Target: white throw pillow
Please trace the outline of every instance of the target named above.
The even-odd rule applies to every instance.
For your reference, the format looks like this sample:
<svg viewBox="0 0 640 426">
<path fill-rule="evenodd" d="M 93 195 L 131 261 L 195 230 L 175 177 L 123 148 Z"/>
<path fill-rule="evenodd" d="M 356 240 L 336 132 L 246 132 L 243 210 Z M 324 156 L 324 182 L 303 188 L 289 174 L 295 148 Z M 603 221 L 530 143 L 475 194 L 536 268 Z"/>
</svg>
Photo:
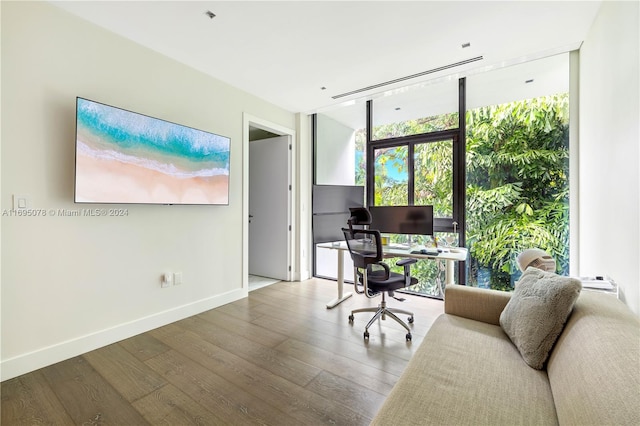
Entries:
<svg viewBox="0 0 640 426">
<path fill-rule="evenodd" d="M 516 284 L 512 296 L 500 316 L 500 325 L 519 351 L 525 362 L 534 369 L 542 369 L 556 340 L 562 331 L 575 302 L 581 291 L 581 284 L 578 279 L 562 276 L 530 267 L 522 275 L 520 280 Z"/>
</svg>

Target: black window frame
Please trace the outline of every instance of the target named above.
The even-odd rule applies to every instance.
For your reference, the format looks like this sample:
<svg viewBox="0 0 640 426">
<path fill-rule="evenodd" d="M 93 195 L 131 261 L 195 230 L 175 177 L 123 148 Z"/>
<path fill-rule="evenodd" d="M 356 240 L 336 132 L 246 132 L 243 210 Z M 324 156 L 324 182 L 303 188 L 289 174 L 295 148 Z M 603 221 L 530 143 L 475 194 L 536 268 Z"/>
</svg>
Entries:
<svg viewBox="0 0 640 426">
<path fill-rule="evenodd" d="M 414 169 L 414 148 L 416 144 L 436 142 L 451 139 L 453 144 L 453 189 L 453 210 L 451 218 L 434 218 L 434 232 L 454 232 L 454 221 L 457 225 L 458 243 L 461 247 L 466 246 L 466 216 L 465 212 L 466 192 L 466 79 L 461 77 L 458 81 L 458 128 L 413 135 L 374 140 L 372 140 L 373 118 L 374 101 L 368 100 L 366 106 L 366 196 L 367 206 L 375 206 L 375 188 L 374 181 L 375 165 L 373 159 L 375 149 L 408 146 L 408 204 L 413 205 L 415 196 Z M 459 284 L 466 284 L 466 270 L 465 263 L 458 261 Z"/>
</svg>

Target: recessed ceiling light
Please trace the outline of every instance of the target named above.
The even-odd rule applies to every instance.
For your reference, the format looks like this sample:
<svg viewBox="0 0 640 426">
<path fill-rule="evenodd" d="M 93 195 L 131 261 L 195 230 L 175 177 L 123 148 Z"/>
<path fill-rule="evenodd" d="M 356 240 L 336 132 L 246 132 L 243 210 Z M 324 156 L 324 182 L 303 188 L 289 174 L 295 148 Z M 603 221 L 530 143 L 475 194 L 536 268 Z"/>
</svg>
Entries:
<svg viewBox="0 0 640 426">
<path fill-rule="evenodd" d="M 395 110 L 397 111 L 401 110 L 401 107 L 396 107 Z"/>
<path fill-rule="evenodd" d="M 463 48 L 467 48 L 471 46 L 471 43 L 469 42 L 465 42 L 467 43 L 464 43 L 460 46 Z"/>
<path fill-rule="evenodd" d="M 323 90 L 326 90 L 326 87 L 323 86 L 319 89 Z"/>
<path fill-rule="evenodd" d="M 205 13 L 205 15 L 206 15 L 211 19 L 215 18 L 217 16 L 214 13 L 209 10 L 208 9 Z"/>
<path fill-rule="evenodd" d="M 525 81 L 526 84 L 534 82 L 534 79 L 529 79 Z"/>
</svg>

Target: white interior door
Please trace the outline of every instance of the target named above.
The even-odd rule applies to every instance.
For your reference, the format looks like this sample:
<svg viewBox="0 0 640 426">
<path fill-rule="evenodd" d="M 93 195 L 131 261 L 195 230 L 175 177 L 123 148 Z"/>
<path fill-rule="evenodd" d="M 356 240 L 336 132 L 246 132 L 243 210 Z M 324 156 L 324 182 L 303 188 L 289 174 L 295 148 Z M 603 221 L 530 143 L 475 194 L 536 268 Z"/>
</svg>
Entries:
<svg viewBox="0 0 640 426">
<path fill-rule="evenodd" d="M 249 142 L 249 274 L 283 280 L 290 280 L 289 252 L 290 212 L 290 161 L 289 136 L 282 136 L 274 138 L 258 140 Z"/>
</svg>

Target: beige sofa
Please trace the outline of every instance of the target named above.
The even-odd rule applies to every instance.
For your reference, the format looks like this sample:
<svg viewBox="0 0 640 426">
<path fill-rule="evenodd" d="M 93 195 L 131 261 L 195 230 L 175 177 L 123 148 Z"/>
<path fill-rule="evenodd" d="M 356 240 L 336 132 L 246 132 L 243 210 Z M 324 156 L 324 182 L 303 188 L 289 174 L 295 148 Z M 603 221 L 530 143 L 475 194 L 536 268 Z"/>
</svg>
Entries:
<svg viewBox="0 0 640 426">
<path fill-rule="evenodd" d="M 537 370 L 528 366 L 500 326 L 499 317 L 510 297 L 509 293 L 455 285 L 445 288 L 445 312 L 435 322 L 373 421 L 372 425 L 417 425 L 426 424 L 449 425 L 554 425 L 640 425 L 640 319 L 612 295 L 583 290 L 578 298 L 563 330 L 551 351 L 545 369 Z"/>
</svg>

